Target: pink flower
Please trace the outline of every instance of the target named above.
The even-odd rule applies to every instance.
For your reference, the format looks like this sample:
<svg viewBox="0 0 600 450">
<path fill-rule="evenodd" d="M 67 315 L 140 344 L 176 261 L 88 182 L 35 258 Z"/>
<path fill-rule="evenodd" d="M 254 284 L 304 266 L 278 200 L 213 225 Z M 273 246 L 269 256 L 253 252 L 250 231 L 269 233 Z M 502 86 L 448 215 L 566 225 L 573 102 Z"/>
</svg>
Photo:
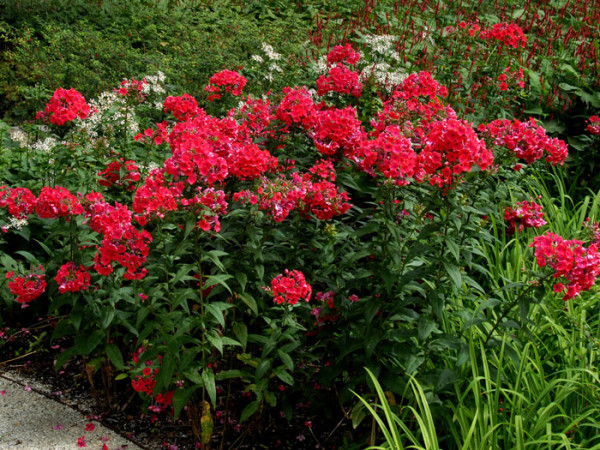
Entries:
<svg viewBox="0 0 600 450">
<path fill-rule="evenodd" d="M 77 441 L 77 446 L 81 448 L 84 447 L 86 447 L 85 436 L 81 436 L 83 437 L 79 437 Z"/>
</svg>

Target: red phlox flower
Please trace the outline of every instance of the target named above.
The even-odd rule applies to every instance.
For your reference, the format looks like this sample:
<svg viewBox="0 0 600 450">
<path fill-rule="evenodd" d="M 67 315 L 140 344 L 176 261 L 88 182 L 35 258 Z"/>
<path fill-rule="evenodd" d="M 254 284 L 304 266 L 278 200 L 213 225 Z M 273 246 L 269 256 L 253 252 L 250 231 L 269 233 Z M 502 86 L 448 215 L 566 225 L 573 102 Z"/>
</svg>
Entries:
<svg viewBox="0 0 600 450">
<path fill-rule="evenodd" d="M 394 179 L 398 185 L 404 185 L 408 184 L 407 178 L 414 178 L 418 165 L 418 157 L 412 146 L 411 140 L 403 135 L 401 129 L 397 126 L 392 125 L 387 127 L 375 140 L 369 141 L 362 150 L 362 153 L 357 153 L 358 157 L 355 161 L 361 170 L 365 171 L 374 175 L 376 171 L 380 172 L 384 177 Z"/>
<path fill-rule="evenodd" d="M 362 92 L 362 83 L 360 82 L 358 73 L 352 71 L 339 62 L 335 67 L 331 68 L 328 76 L 321 75 L 317 81 L 318 95 L 321 96 L 325 95 L 330 92 L 336 92 L 342 94 L 350 94 L 356 97 L 360 97 Z"/>
<path fill-rule="evenodd" d="M 525 228 L 539 228 L 547 223 L 543 218 L 542 206 L 532 201 L 524 201 L 516 203 L 516 209 L 509 207 L 505 209 L 504 214 L 505 220 L 508 224 L 507 234 L 513 234 L 517 228 L 520 233 Z"/>
<path fill-rule="evenodd" d="M 312 213 L 320 220 L 329 220 L 335 216 L 344 214 L 352 207 L 348 202 L 349 198 L 347 192 L 340 192 L 335 184 L 328 181 L 321 181 L 314 183 L 307 183 L 306 188 L 306 194 L 302 200 L 305 206 L 301 212 L 305 215 Z"/>
<path fill-rule="evenodd" d="M 589 124 L 586 128 L 586 130 L 595 135 L 600 135 L 600 117 L 593 115 L 587 120 Z"/>
<path fill-rule="evenodd" d="M 33 212 L 37 203 L 37 199 L 33 193 L 29 189 L 17 187 L 9 190 L 8 195 L 3 190 L 4 196 L 1 205 L 3 206 L 7 206 L 9 214 L 18 219 L 26 219 L 28 215 Z"/>
<path fill-rule="evenodd" d="M 423 142 L 424 147 L 418 155 L 419 166 L 416 175 L 416 180 L 421 181 L 426 175 L 430 176 L 430 183 L 441 187 L 450 184 L 459 179 L 462 174 L 469 172 L 476 164 L 481 170 L 485 170 L 493 163 L 493 154 L 487 149 L 483 140 L 478 139 L 476 134 L 469 122 L 452 119 L 448 119 L 432 123 L 430 129 Z"/>
<path fill-rule="evenodd" d="M 69 292 L 77 292 L 88 289 L 90 285 L 90 276 L 84 266 L 76 266 L 74 262 L 68 262 L 60 267 L 55 278 L 58 285 L 59 291 L 62 294 Z"/>
<path fill-rule="evenodd" d="M 177 121 L 186 121 L 193 118 L 199 114 L 199 109 L 198 104 L 195 98 L 187 94 L 177 97 L 171 96 L 167 97 L 164 102 L 164 113 L 171 112 Z"/>
<path fill-rule="evenodd" d="M 126 97 L 134 101 L 143 102 L 147 95 L 144 92 L 144 87 L 147 83 L 145 79 L 140 80 L 136 80 L 134 77 L 129 80 L 125 79 L 120 83 L 120 88 L 116 90 L 121 96 Z"/>
<path fill-rule="evenodd" d="M 559 164 L 563 164 L 568 155 L 568 149 L 564 141 L 556 138 L 549 138 L 543 128 L 537 124 L 534 118 L 530 118 L 529 121 L 523 122 L 517 120 L 511 121 L 507 119 L 497 119 L 488 124 L 483 124 L 478 127 L 478 131 L 486 138 L 490 140 L 494 145 L 507 148 L 516 157 L 524 160 L 529 164 L 543 157 L 545 152 L 547 153 L 546 160 L 554 165 Z"/>
<path fill-rule="evenodd" d="M 212 93 L 209 96 L 208 101 L 212 101 L 221 98 L 222 91 L 221 90 L 221 86 L 226 90 L 224 91 L 230 93 L 234 96 L 240 96 L 244 87 L 245 87 L 247 80 L 236 71 L 224 70 L 217 73 L 212 76 L 209 81 L 209 85 L 205 87 L 205 91 Z"/>
<path fill-rule="evenodd" d="M 185 201 L 185 205 L 194 212 L 200 219 L 196 224 L 203 230 L 208 232 L 212 227 L 216 233 L 220 231 L 220 222 L 219 218 L 227 214 L 227 210 L 228 204 L 225 198 L 225 194 L 222 190 L 218 190 L 212 188 L 198 188 L 198 194 L 190 201 Z"/>
<path fill-rule="evenodd" d="M 77 197 L 70 193 L 66 188 L 59 186 L 52 187 L 44 186 L 41 191 L 36 204 L 36 211 L 39 217 L 46 219 L 54 219 L 67 216 L 83 214 L 84 211 Z"/>
<path fill-rule="evenodd" d="M 533 242 L 530 246 L 535 248 L 536 263 L 541 267 L 550 266 L 554 271 L 553 278 L 563 277 L 567 281 L 566 292 L 563 298 L 565 301 L 577 296 L 580 292 L 590 290 L 600 273 L 600 257 L 596 245 L 592 244 L 587 248 L 583 247 L 583 242 L 578 240 L 566 240 L 562 237 L 548 231 L 545 235 L 534 237 Z M 554 287 L 555 292 L 562 292 L 561 288 L 566 288 L 562 283 L 557 283 Z"/>
<path fill-rule="evenodd" d="M 305 87 L 297 87 L 293 88 L 287 87 L 282 90 L 285 95 L 276 110 L 276 117 L 288 126 L 295 124 L 307 129 L 311 128 L 315 125 L 317 108 L 310 94 Z"/>
<path fill-rule="evenodd" d="M 239 111 L 252 134 L 255 138 L 268 137 L 273 137 L 275 134 L 275 130 L 269 128 L 269 126 L 275 118 L 274 111 L 268 99 L 253 99 L 249 97 L 240 109 Z"/>
<path fill-rule="evenodd" d="M 122 160 L 110 162 L 105 170 L 98 172 L 99 179 L 98 183 L 103 186 L 108 187 L 115 185 L 119 187 L 125 187 L 126 190 L 131 191 L 135 190 L 136 183 L 140 180 L 140 175 L 139 170 L 134 161 L 129 160 L 124 162 Z"/>
<path fill-rule="evenodd" d="M 151 128 L 146 129 L 143 134 L 140 133 L 134 137 L 134 140 L 140 142 L 147 142 L 152 141 L 155 145 L 160 145 L 167 140 L 168 132 L 167 127 L 168 123 L 164 121 L 156 124 L 157 127 L 155 131 Z"/>
<path fill-rule="evenodd" d="M 519 47 L 525 48 L 527 39 L 520 27 L 514 23 L 506 23 L 504 22 L 495 24 L 488 30 L 483 31 L 480 35 L 482 38 L 490 40 L 496 40 L 509 47 L 516 49 Z"/>
<path fill-rule="evenodd" d="M 327 56 L 327 64 L 331 66 L 336 63 L 347 63 L 351 65 L 356 65 L 360 59 L 360 54 L 356 51 L 353 48 L 349 43 L 343 46 L 339 45 L 333 47 Z"/>
<path fill-rule="evenodd" d="M 169 188 L 166 184 L 164 176 L 164 169 L 155 169 L 150 172 L 143 185 L 136 190 L 132 207 L 134 212 L 147 217 L 153 214 L 160 218 L 164 218 L 166 211 L 175 211 L 177 208 L 177 198 L 181 197 L 181 193 L 177 186 Z"/>
<path fill-rule="evenodd" d="M 286 268 L 284 274 L 280 274 L 271 280 L 271 291 L 274 296 L 274 302 L 277 304 L 285 304 L 293 305 L 297 304 L 299 300 L 309 301 L 311 296 L 312 290 L 311 286 L 306 281 L 304 275 L 301 271 L 295 270 L 290 271 Z"/>
<path fill-rule="evenodd" d="M 359 119 L 357 117 L 357 112 L 355 108 L 349 106 L 343 109 L 336 108 L 318 111 L 316 115 L 316 122 L 311 133 L 309 133 L 313 140 L 317 149 L 323 154 L 327 156 L 335 156 L 339 149 L 343 150 L 346 157 L 352 159 L 353 152 L 366 140 L 366 134 Z"/>
<path fill-rule="evenodd" d="M 14 272 L 9 272 L 6 277 L 11 280 L 8 283 L 8 288 L 11 293 L 16 296 L 15 300 L 19 303 L 26 304 L 37 298 L 43 294 L 47 285 L 45 278 L 43 266 L 39 265 L 39 270 L 35 270 L 25 275 L 20 275 L 14 276 Z"/>
<path fill-rule="evenodd" d="M 43 112 L 37 112 L 37 119 L 48 119 L 52 123 L 60 126 L 77 118 L 84 119 L 90 114 L 90 107 L 83 96 L 79 92 L 74 89 L 67 90 L 63 88 L 58 88 L 54 93 Z"/>
<path fill-rule="evenodd" d="M 263 150 L 253 143 L 248 144 L 244 143 L 232 145 L 229 153 L 226 158 L 228 165 L 229 174 L 236 177 L 241 180 L 250 180 L 258 178 L 268 171 L 276 170 L 277 166 L 277 158 L 273 157 L 268 150 Z"/>
</svg>

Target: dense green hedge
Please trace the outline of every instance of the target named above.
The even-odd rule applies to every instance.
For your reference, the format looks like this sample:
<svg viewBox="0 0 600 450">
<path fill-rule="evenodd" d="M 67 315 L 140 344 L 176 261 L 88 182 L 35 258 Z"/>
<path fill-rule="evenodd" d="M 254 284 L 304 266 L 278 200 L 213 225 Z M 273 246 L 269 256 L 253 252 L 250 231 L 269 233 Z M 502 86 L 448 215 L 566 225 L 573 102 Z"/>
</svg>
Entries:
<svg viewBox="0 0 600 450">
<path fill-rule="evenodd" d="M 249 61 L 249 56 L 260 49 L 262 42 L 277 43 L 278 50 L 295 62 L 303 52 L 302 42 L 307 40 L 306 16 L 298 16 L 300 20 L 294 20 L 295 9 L 290 9 L 287 16 L 278 17 L 274 16 L 265 21 L 259 10 L 252 8 L 242 8 L 229 2 L 158 2 L 154 0 L 136 0 L 129 2 L 104 1 L 98 2 L 49 0 L 45 2 L 17 2 L 6 0 L 0 2 L 0 77 L 0 108 L 5 119 L 22 120 L 31 119 L 57 87 L 76 88 L 87 97 L 116 85 L 125 77 L 137 77 L 162 71 L 175 92 L 187 92 L 202 98 L 203 88 L 212 74 L 224 68 L 240 68 Z M 295 74 L 287 72 L 288 79 Z"/>
</svg>

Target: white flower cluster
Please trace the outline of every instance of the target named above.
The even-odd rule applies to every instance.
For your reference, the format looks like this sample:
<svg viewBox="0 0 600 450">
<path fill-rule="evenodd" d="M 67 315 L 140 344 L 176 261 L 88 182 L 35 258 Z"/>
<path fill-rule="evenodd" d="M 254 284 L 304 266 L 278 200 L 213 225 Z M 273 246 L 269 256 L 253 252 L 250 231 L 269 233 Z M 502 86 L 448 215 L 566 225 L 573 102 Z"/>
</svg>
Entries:
<svg viewBox="0 0 600 450">
<path fill-rule="evenodd" d="M 18 127 L 13 127 L 8 130 L 8 135 L 11 140 L 18 143 L 21 147 L 22 147 L 26 146 L 29 141 L 29 136 L 23 130 Z"/>
<path fill-rule="evenodd" d="M 12 228 L 13 228 L 20 231 L 23 227 L 28 225 L 28 220 L 26 219 L 18 219 L 14 217 L 10 217 L 10 223 L 2 228 L 6 231 Z"/>
<path fill-rule="evenodd" d="M 59 144 L 57 140 L 51 137 L 47 137 L 47 138 L 38 141 L 31 145 L 31 149 L 40 151 L 45 153 L 49 153 L 55 146 Z"/>
<path fill-rule="evenodd" d="M 261 67 L 265 79 L 269 81 L 273 81 L 275 73 L 282 73 L 283 71 L 279 65 L 275 62 L 281 60 L 282 56 L 280 53 L 275 52 L 272 46 L 264 42 L 263 41 L 261 48 L 265 56 L 262 56 L 257 54 L 251 56 L 251 59 L 261 65 L 266 62 L 267 63 L 265 67 Z"/>
<path fill-rule="evenodd" d="M 156 94 L 161 95 L 166 93 L 165 83 L 165 75 L 160 70 L 156 75 L 152 75 L 144 77 L 147 83 L 142 85 L 142 92 L 147 95 Z M 159 102 L 154 105 L 157 106 L 157 110 L 162 108 L 162 102 L 158 108 Z"/>
<path fill-rule="evenodd" d="M 139 125 L 132 112 L 127 111 L 125 99 L 115 92 L 106 91 L 100 94 L 98 98 L 89 102 L 93 112 L 85 119 L 79 122 L 79 129 L 86 132 L 90 139 L 96 139 L 99 135 L 98 130 L 104 127 L 108 124 L 113 127 L 122 127 L 126 126 L 131 134 L 137 134 L 139 131 Z"/>
<path fill-rule="evenodd" d="M 371 52 L 377 54 L 385 58 L 391 58 L 391 59 L 399 62 L 401 58 L 399 53 L 395 49 L 395 43 L 397 40 L 397 36 L 387 35 L 365 35 L 365 41 Z M 374 57 L 375 55 L 371 55 Z"/>
</svg>

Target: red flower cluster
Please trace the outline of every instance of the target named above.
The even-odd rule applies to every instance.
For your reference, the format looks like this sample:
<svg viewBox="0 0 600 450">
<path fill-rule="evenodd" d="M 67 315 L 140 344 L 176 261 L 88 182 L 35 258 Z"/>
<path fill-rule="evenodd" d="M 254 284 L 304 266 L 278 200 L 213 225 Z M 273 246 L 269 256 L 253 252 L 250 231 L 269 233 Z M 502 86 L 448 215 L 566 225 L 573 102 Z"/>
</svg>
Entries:
<svg viewBox="0 0 600 450">
<path fill-rule="evenodd" d="M 249 191 L 236 192 L 233 197 L 234 201 L 241 201 L 259 205 L 260 210 L 268 212 L 275 222 L 281 222 L 296 208 L 305 218 L 312 214 L 319 220 L 329 220 L 335 216 L 345 214 L 351 207 L 347 193 L 339 191 L 336 185 L 331 182 L 335 179 L 335 172 L 331 163 L 327 161 L 319 161 L 305 174 L 292 173 L 288 179 L 281 177 L 273 182 L 263 177 L 261 185 L 256 193 Z"/>
<path fill-rule="evenodd" d="M 265 172 L 276 169 L 278 163 L 276 158 L 271 155 L 268 150 L 262 150 L 257 145 L 250 143 L 241 143 L 232 146 L 226 157 L 227 162 L 230 175 L 234 176 L 241 180 L 249 180 L 258 178 Z"/>
<path fill-rule="evenodd" d="M 529 164 L 541 158 L 547 153 L 546 161 L 554 165 L 559 164 L 563 164 L 568 155 L 568 149 L 565 142 L 557 138 L 549 138 L 543 128 L 536 124 L 535 118 L 531 118 L 526 122 L 522 122 L 516 119 L 513 121 L 506 119 L 498 119 L 488 124 L 483 124 L 478 127 L 478 131 L 485 137 L 491 140 L 494 145 L 505 147 L 517 157 L 524 160 Z"/>
<path fill-rule="evenodd" d="M 566 240 L 562 237 L 548 231 L 545 235 L 535 237 L 533 242 L 530 246 L 535 248 L 536 263 L 541 267 L 548 265 L 554 270 L 553 278 L 564 277 L 567 283 L 566 287 L 561 283 L 555 283 L 554 292 L 562 292 L 567 289 L 563 298 L 565 301 L 577 296 L 580 292 L 588 290 L 592 287 L 600 273 L 600 257 L 596 245 L 592 244 L 587 248 L 583 247 L 583 242 L 578 240 Z"/>
<path fill-rule="evenodd" d="M 24 219 L 33 212 L 37 203 L 37 199 L 33 193 L 29 189 L 17 187 L 9 190 L 5 186 L 0 189 L 0 207 L 8 207 L 9 214 L 18 219 Z"/>
<path fill-rule="evenodd" d="M 351 65 L 356 65 L 360 59 L 360 54 L 354 50 L 350 44 L 346 44 L 345 46 L 338 45 L 333 47 L 327 56 L 327 64 L 330 66 L 336 63 L 347 63 Z"/>
<path fill-rule="evenodd" d="M 209 86 L 204 87 L 206 92 L 212 92 L 208 99 L 210 101 L 221 98 L 221 87 L 224 87 L 225 91 L 232 94 L 234 96 L 240 96 L 247 82 L 245 78 L 237 72 L 228 70 L 224 70 L 217 73 L 212 76 L 209 81 Z"/>
<path fill-rule="evenodd" d="M 525 87 L 524 78 L 524 73 L 521 67 L 518 71 L 510 72 L 510 66 L 505 69 L 503 73 L 498 76 L 499 85 L 500 91 L 507 91 L 510 87 L 508 83 L 509 81 L 512 84 L 518 85 L 521 89 Z"/>
<path fill-rule="evenodd" d="M 456 118 L 456 114 L 450 107 L 443 104 L 441 98 L 446 97 L 448 92 L 446 87 L 441 85 L 435 81 L 429 72 L 423 71 L 417 74 L 411 74 L 396 88 L 391 98 L 384 103 L 383 111 L 378 114 L 376 119 L 371 121 L 376 133 L 382 131 L 387 125 L 398 125 L 406 135 L 412 135 L 419 126 L 425 126 L 435 120 L 442 120 L 446 118 Z"/>
<path fill-rule="evenodd" d="M 114 207 L 105 202 L 100 194 L 94 193 L 86 195 L 85 215 L 89 222 L 91 228 L 104 236 L 99 252 L 95 256 L 95 269 L 99 274 L 106 276 L 113 272 L 112 262 L 117 262 L 126 269 L 124 278 L 130 280 L 143 278 L 147 274 L 147 270 L 142 267 L 149 253 L 148 244 L 152 241 L 152 237 L 146 230 L 138 231 L 131 223 L 132 215 L 126 206 L 116 203 Z"/>
<path fill-rule="evenodd" d="M 268 128 L 274 118 L 273 109 L 268 99 L 253 99 L 249 97 L 239 111 L 240 114 L 254 136 L 259 137 L 273 137 L 275 130 Z"/>
<path fill-rule="evenodd" d="M 74 262 L 68 262 L 60 267 L 55 278 L 58 285 L 59 292 L 63 294 L 66 292 L 77 292 L 88 289 L 90 285 L 90 275 L 82 265 L 76 266 Z"/>
<path fill-rule="evenodd" d="M 26 304 L 42 295 L 47 285 L 45 279 L 43 266 L 39 265 L 39 273 L 30 273 L 26 275 L 20 275 L 15 277 L 13 270 L 7 273 L 6 278 L 11 280 L 8 283 L 9 291 L 16 296 L 15 300 L 22 304 Z"/>
<path fill-rule="evenodd" d="M 478 166 L 481 170 L 485 170 L 493 163 L 493 155 L 486 147 L 484 142 L 478 138 L 470 123 L 455 119 L 448 119 L 432 123 L 423 142 L 424 147 L 418 156 L 419 166 L 416 178 L 419 182 L 428 175 L 431 184 L 441 187 L 453 183 L 464 173 L 468 173 L 473 166 Z"/>
<path fill-rule="evenodd" d="M 287 87 L 283 89 L 284 97 L 277 108 L 276 113 L 276 117 L 288 126 L 295 124 L 302 126 L 304 129 L 308 129 L 315 125 L 317 108 L 310 94 L 305 87 L 297 87 L 293 88 Z"/>
<path fill-rule="evenodd" d="M 506 46 L 517 49 L 518 47 L 525 48 L 527 39 L 522 30 L 519 26 L 513 23 L 499 23 L 493 25 L 491 29 L 483 31 L 480 35 L 481 37 L 489 40 L 494 39 L 501 42 Z"/>
<path fill-rule="evenodd" d="M 139 81 L 134 78 L 130 80 L 124 79 L 120 84 L 121 87 L 117 90 L 120 95 L 139 102 L 143 102 L 146 96 L 143 92 L 143 86 L 147 83 L 145 79 Z"/>
<path fill-rule="evenodd" d="M 83 209 L 78 199 L 65 188 L 58 186 L 54 188 L 47 186 L 43 187 L 37 200 L 36 211 L 40 218 L 49 219 L 55 219 L 59 217 L 65 217 L 73 215 L 78 215 L 83 213 Z"/>
<path fill-rule="evenodd" d="M 45 119 L 49 118 L 50 122 L 59 126 L 73 120 L 78 117 L 84 120 L 90 113 L 90 107 L 86 102 L 85 98 L 77 91 L 73 89 L 67 90 L 63 88 L 58 88 L 54 93 L 43 112 L 38 112 L 36 118 L 39 119 Z"/>
<path fill-rule="evenodd" d="M 221 190 L 215 190 L 213 187 L 204 189 L 199 187 L 197 195 L 191 200 L 182 199 L 182 205 L 186 206 L 193 211 L 199 219 L 197 223 L 198 227 L 205 231 L 209 231 L 212 227 L 216 233 L 220 231 L 220 222 L 219 217 L 227 214 L 228 203 L 225 199 L 225 193 Z"/>
<path fill-rule="evenodd" d="M 412 148 L 412 143 L 407 137 L 403 136 L 401 129 L 398 126 L 390 125 L 374 140 L 366 141 L 361 150 L 354 154 L 354 160 L 360 169 L 375 176 L 375 171 L 379 172 L 386 178 L 394 179 L 398 185 L 404 185 L 408 184 L 407 178 L 413 178 L 418 168 L 418 156 Z"/>
<path fill-rule="evenodd" d="M 101 171 L 96 174 L 101 178 L 98 182 L 101 186 L 108 187 L 115 185 L 118 187 L 125 187 L 126 190 L 131 191 L 135 190 L 136 184 L 140 179 L 140 175 L 139 170 L 134 161 L 129 160 L 124 162 L 122 160 L 110 162 L 105 170 Z M 123 175 L 120 174 L 123 170 Z"/>
<path fill-rule="evenodd" d="M 309 134 L 312 138 L 317 149 L 323 154 L 329 156 L 334 156 L 341 148 L 344 152 L 346 157 L 350 157 L 355 150 L 359 147 L 362 142 L 366 140 L 366 134 L 359 119 L 357 117 L 357 112 L 355 108 L 349 106 L 343 109 L 337 109 L 335 108 L 317 111 L 316 118 L 316 122 Z"/>
<path fill-rule="evenodd" d="M 600 135 L 600 117 L 593 115 L 595 116 L 591 116 L 588 120 L 589 124 L 586 128 L 586 130 L 595 135 Z"/>
<path fill-rule="evenodd" d="M 542 206 L 532 201 L 523 201 L 516 204 L 516 209 L 509 207 L 504 210 L 504 218 L 508 225 L 507 232 L 509 234 L 513 234 L 517 228 L 520 233 L 526 228 L 539 228 L 547 223 L 543 218 Z"/>
<path fill-rule="evenodd" d="M 362 84 L 359 80 L 358 73 L 352 71 L 339 62 L 337 65 L 329 70 L 329 76 L 321 75 L 317 81 L 318 95 L 322 96 L 330 92 L 336 92 L 342 94 L 350 94 L 356 97 L 360 97 L 362 92 Z"/>
<path fill-rule="evenodd" d="M 164 104 L 164 113 L 171 112 L 177 121 L 186 121 L 191 119 L 198 115 L 199 111 L 198 104 L 195 98 L 187 94 L 184 94 L 178 97 L 170 96 L 165 99 Z"/>
<path fill-rule="evenodd" d="M 167 127 L 167 122 L 161 122 L 157 124 L 157 128 L 155 131 L 151 128 L 145 129 L 143 136 L 141 133 L 137 134 L 134 138 L 135 141 L 146 142 L 151 139 L 156 145 L 159 145 L 166 141 L 168 136 Z"/>
<path fill-rule="evenodd" d="M 146 394 L 147 396 L 156 401 L 157 406 L 151 407 L 154 412 L 158 412 L 163 410 L 172 403 L 174 391 L 169 391 L 165 394 L 159 393 L 155 395 L 153 393 L 156 382 L 156 377 L 160 371 L 159 367 L 151 368 L 155 365 L 154 361 L 145 361 L 145 367 L 142 371 L 142 375 L 135 376 L 132 380 L 132 388 L 137 392 Z M 143 347 L 140 347 L 132 357 L 135 364 L 139 364 L 139 356 L 143 351 Z M 158 365 L 160 365 L 163 356 L 158 356 Z"/>
<path fill-rule="evenodd" d="M 290 271 L 286 269 L 284 274 L 280 274 L 271 280 L 271 291 L 274 296 L 274 302 L 279 305 L 285 303 L 291 305 L 297 304 L 299 300 L 303 300 L 309 302 L 311 296 L 312 290 L 311 286 L 307 283 L 303 274 L 301 271 L 295 270 Z"/>
<path fill-rule="evenodd" d="M 183 183 L 178 183 L 167 186 L 164 176 L 164 169 L 153 169 L 145 180 L 144 185 L 137 189 L 132 206 L 133 211 L 141 216 L 136 217 L 138 221 L 142 226 L 146 224 L 148 217 L 153 214 L 162 219 L 167 211 L 174 211 L 178 208 L 176 199 L 181 197 L 183 189 Z"/>
</svg>

